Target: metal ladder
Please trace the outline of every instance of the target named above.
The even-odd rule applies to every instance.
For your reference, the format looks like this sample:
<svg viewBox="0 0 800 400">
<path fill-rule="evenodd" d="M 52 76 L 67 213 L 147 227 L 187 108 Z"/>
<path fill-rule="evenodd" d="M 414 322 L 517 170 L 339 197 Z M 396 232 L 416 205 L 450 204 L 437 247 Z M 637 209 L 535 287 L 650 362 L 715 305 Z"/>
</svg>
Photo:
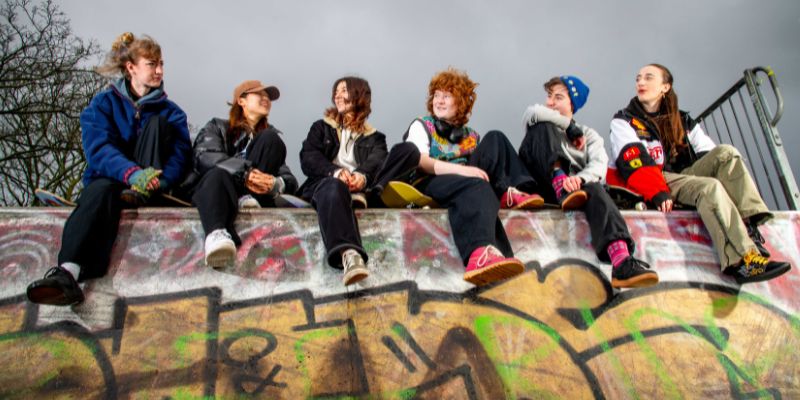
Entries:
<svg viewBox="0 0 800 400">
<path fill-rule="evenodd" d="M 706 132 L 719 143 L 731 144 L 741 151 L 762 196 L 771 210 L 798 210 L 800 205 L 800 192 L 788 161 L 783 143 L 776 127 L 783 113 L 784 103 L 774 72 L 768 67 L 755 67 L 744 71 L 744 76 L 696 118 Z M 777 111 L 770 118 L 770 110 L 761 89 L 764 74 L 769 81 L 776 100 Z M 745 86 L 750 100 L 746 102 L 743 94 Z M 760 130 L 753 125 L 756 119 Z M 781 182 L 777 188 L 776 182 Z"/>
</svg>

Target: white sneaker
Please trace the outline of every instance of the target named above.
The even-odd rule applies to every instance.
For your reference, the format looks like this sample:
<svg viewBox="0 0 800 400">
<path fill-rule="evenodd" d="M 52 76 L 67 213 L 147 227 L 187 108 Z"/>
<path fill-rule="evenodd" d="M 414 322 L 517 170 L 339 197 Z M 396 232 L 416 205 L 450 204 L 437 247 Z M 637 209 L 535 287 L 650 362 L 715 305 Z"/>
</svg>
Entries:
<svg viewBox="0 0 800 400">
<path fill-rule="evenodd" d="M 205 260 L 208 266 L 215 268 L 219 268 L 224 267 L 231 263 L 234 259 L 236 254 L 236 247 L 229 233 L 224 229 L 218 229 L 211 232 L 205 239 Z"/>
<path fill-rule="evenodd" d="M 347 286 L 362 280 L 369 276 L 369 272 L 360 254 L 355 249 L 348 249 L 342 254 L 343 266 L 343 284 Z"/>
<path fill-rule="evenodd" d="M 365 194 L 363 193 L 357 192 L 359 193 L 351 193 L 351 203 L 353 208 L 356 209 L 364 209 L 368 208 L 367 199 Z"/>
<path fill-rule="evenodd" d="M 248 194 L 248 195 L 241 196 L 238 201 L 238 205 L 239 209 L 248 208 L 261 208 L 260 204 L 253 196 Z"/>
</svg>

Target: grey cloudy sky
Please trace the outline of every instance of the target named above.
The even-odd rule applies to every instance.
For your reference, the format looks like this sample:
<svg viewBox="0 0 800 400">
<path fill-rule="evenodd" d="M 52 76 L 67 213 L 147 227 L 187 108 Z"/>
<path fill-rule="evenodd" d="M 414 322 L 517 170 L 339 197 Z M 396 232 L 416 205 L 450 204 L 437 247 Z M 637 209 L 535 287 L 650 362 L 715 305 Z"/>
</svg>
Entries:
<svg viewBox="0 0 800 400">
<path fill-rule="evenodd" d="M 544 100 L 541 84 L 553 75 L 572 74 L 579 76 L 591 87 L 589 102 L 575 117 L 607 137 L 611 116 L 635 94 L 634 79 L 639 67 L 649 62 L 661 62 L 674 72 L 681 107 L 696 116 L 738 80 L 746 68 L 767 64 L 775 70 L 787 107 L 779 126 L 796 176 L 800 173 L 800 157 L 791 158 L 800 148 L 800 50 L 800 1 L 795 0 L 547 1 L 416 0 L 398 1 L 186 1 L 140 0 L 133 2 L 78 0 L 58 3 L 71 20 L 76 35 L 95 39 L 107 50 L 116 36 L 125 31 L 150 34 L 162 45 L 166 65 L 165 78 L 167 94 L 187 112 L 191 124 L 200 127 L 214 116 L 225 117 L 234 86 L 244 79 L 258 79 L 281 88 L 281 98 L 273 104 L 270 121 L 284 132 L 289 164 L 301 179 L 298 154 L 309 127 L 329 104 L 332 81 L 350 73 L 369 79 L 373 94 L 371 123 L 388 135 L 389 145 L 398 142 L 413 117 L 425 114 L 425 97 L 430 76 L 450 65 L 465 70 L 480 86 L 470 125 L 481 132 L 496 128 L 505 132 L 516 146 L 522 140 L 521 115 L 527 105 Z"/>
</svg>

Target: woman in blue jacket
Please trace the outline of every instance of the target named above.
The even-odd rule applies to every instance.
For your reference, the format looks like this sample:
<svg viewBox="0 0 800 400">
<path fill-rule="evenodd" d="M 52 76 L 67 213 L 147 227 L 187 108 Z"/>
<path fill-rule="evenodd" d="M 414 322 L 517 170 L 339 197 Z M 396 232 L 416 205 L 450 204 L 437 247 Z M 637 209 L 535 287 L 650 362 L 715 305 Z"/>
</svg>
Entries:
<svg viewBox="0 0 800 400">
<path fill-rule="evenodd" d="M 234 89 L 228 120 L 214 118 L 199 132 L 194 144 L 195 174 L 202 176 L 192 196 L 192 201 L 197 207 L 206 236 L 204 249 L 206 264 L 212 267 L 222 267 L 231 263 L 235 257 L 236 245 L 242 243 L 233 226 L 239 208 L 256 208 L 275 205 L 274 198 L 283 193 L 293 193 L 297 187 L 297 181 L 285 163 L 286 147 L 280 136 L 280 131 L 267 122 L 272 103 L 280 97 L 278 87 L 264 85 L 255 79 L 243 82 Z"/>
<path fill-rule="evenodd" d="M 163 64 L 160 46 L 150 37 L 135 38 L 130 32 L 120 35 L 115 41 L 104 65 L 98 71 L 108 76 L 123 75 L 107 88 L 96 95 L 80 116 L 83 144 L 87 165 L 83 178 L 84 188 L 77 202 L 77 206 L 68 219 L 64 227 L 58 265 L 48 270 L 43 279 L 36 280 L 27 287 L 27 296 L 30 302 L 55 305 L 71 305 L 83 301 L 84 296 L 77 282 L 102 276 L 106 273 L 113 245 L 117 234 L 121 211 L 125 207 L 147 204 L 154 196 L 182 181 L 191 159 L 191 148 L 186 115 L 177 105 L 168 99 L 163 86 Z"/>
</svg>

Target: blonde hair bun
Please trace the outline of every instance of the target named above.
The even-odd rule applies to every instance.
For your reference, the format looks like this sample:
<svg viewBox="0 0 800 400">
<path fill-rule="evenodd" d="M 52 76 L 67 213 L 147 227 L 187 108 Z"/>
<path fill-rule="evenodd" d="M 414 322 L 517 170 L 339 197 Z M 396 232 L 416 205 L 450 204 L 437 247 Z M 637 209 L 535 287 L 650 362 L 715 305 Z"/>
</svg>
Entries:
<svg viewBox="0 0 800 400">
<path fill-rule="evenodd" d="M 118 51 L 121 47 L 126 47 L 130 44 L 135 40 L 134 34 L 130 32 L 125 32 L 117 37 L 117 38 L 112 45 L 112 51 Z"/>
</svg>

